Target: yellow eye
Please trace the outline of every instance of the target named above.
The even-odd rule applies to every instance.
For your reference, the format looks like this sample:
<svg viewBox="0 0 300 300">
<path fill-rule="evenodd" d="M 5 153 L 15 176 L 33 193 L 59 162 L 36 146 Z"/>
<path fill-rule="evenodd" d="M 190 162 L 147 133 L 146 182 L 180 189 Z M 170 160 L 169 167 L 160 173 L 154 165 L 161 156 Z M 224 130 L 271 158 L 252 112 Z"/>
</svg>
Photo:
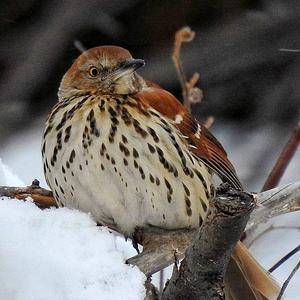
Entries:
<svg viewBox="0 0 300 300">
<path fill-rule="evenodd" d="M 99 69 L 95 67 L 90 67 L 88 71 L 88 72 L 91 77 L 95 77 L 99 75 Z"/>
</svg>

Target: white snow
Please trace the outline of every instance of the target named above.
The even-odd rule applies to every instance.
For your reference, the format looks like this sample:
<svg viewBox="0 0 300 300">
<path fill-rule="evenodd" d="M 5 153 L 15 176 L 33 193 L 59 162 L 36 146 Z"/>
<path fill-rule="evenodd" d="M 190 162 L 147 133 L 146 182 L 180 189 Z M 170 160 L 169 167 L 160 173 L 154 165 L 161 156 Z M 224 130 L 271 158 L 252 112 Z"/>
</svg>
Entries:
<svg viewBox="0 0 300 300">
<path fill-rule="evenodd" d="M 25 186 L 23 182 L 15 175 L 9 167 L 2 163 L 1 157 L 0 159 L 0 183 L 1 185 L 16 186 Z"/>
<path fill-rule="evenodd" d="M 31 202 L 1 198 L 0 204 L 0 299 L 28 300 L 49 299 L 62 300 L 109 299 L 143 299 L 145 293 L 144 286 L 145 276 L 135 267 L 129 266 L 124 263 L 125 259 L 136 254 L 130 242 L 126 243 L 124 238 L 111 233 L 105 228 L 98 227 L 89 215 L 65 208 L 40 210 Z M 1 185 L 8 184 L 17 185 L 21 182 L 0 162 L 0 169 L 2 173 L 0 180 Z"/>
</svg>

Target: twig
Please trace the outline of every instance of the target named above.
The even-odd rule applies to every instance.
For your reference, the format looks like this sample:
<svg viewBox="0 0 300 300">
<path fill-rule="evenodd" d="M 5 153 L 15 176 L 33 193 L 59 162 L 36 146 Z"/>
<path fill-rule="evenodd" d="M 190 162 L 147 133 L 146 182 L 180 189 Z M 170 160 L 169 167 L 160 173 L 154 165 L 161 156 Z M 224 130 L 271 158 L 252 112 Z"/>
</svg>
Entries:
<svg viewBox="0 0 300 300">
<path fill-rule="evenodd" d="M 159 291 L 162 293 L 164 286 L 164 270 L 160 270 L 159 275 Z"/>
<path fill-rule="evenodd" d="M 275 264 L 269 269 L 269 272 L 273 272 L 274 271 L 281 265 L 294 255 L 299 251 L 300 251 L 300 245 L 298 245 L 298 246 L 288 253 L 283 257 Z"/>
<path fill-rule="evenodd" d="M 300 227 L 294 226 L 277 226 L 271 225 L 253 238 L 253 239 L 249 241 L 249 239 L 251 236 L 247 233 L 246 237 L 245 239 L 241 239 L 245 245 L 249 248 L 262 237 L 266 234 L 274 230 L 284 230 L 291 229 L 300 230 Z"/>
<path fill-rule="evenodd" d="M 275 187 L 279 182 L 288 165 L 297 149 L 298 146 L 300 142 L 300 121 L 299 123 L 295 129 L 291 137 L 283 149 L 269 176 L 268 177 L 261 191 L 265 191 Z"/>
<path fill-rule="evenodd" d="M 38 207 L 42 208 L 57 207 L 56 201 L 55 200 L 51 191 L 45 189 L 40 187 L 38 181 L 34 180 L 32 184 L 32 185 L 25 187 L 16 187 L 4 186 L 0 186 L 0 197 L 4 197 L 15 198 L 21 200 L 23 200 L 27 198 L 27 197 L 31 197 L 34 202 Z"/>
<path fill-rule="evenodd" d="M 184 104 L 189 111 L 192 111 L 190 106 L 191 102 L 189 98 L 193 99 L 192 102 L 200 102 L 195 99 L 202 98 L 201 89 L 195 90 L 195 94 L 190 96 L 191 92 L 194 88 L 195 84 L 199 81 L 200 75 L 197 73 L 194 74 L 189 82 L 187 82 L 186 78 L 180 57 L 181 46 L 183 42 L 190 42 L 195 38 L 195 33 L 189 28 L 191 27 L 186 26 L 177 31 L 175 35 L 175 39 L 174 48 L 173 52 L 172 57 L 176 70 L 179 81 L 182 89 L 183 99 Z"/>
<path fill-rule="evenodd" d="M 300 262 L 299 260 L 297 264 L 294 268 L 284 283 L 277 298 L 277 300 L 281 300 L 284 293 L 288 285 L 292 278 L 298 270 L 300 267 Z"/>
<path fill-rule="evenodd" d="M 87 49 L 83 44 L 82 42 L 76 39 L 73 41 L 73 43 L 74 45 L 77 50 L 81 53 L 85 52 Z"/>
<path fill-rule="evenodd" d="M 151 283 L 151 279 L 149 278 L 148 278 L 145 283 L 146 295 L 144 299 L 145 300 L 159 300 L 159 293 L 156 287 Z"/>
<path fill-rule="evenodd" d="M 282 49 L 278 49 L 278 51 L 285 52 L 300 52 L 300 49 L 294 49 L 280 48 Z"/>
<path fill-rule="evenodd" d="M 208 129 L 212 126 L 215 120 L 213 116 L 209 116 L 206 120 L 203 125 Z"/>
<path fill-rule="evenodd" d="M 257 206 L 253 214 L 251 214 L 250 219 L 247 225 L 247 231 L 251 228 L 260 223 L 265 222 L 269 219 L 276 216 L 294 211 L 299 210 L 300 206 L 300 181 L 286 185 L 282 187 L 278 187 L 255 195 Z"/>
</svg>

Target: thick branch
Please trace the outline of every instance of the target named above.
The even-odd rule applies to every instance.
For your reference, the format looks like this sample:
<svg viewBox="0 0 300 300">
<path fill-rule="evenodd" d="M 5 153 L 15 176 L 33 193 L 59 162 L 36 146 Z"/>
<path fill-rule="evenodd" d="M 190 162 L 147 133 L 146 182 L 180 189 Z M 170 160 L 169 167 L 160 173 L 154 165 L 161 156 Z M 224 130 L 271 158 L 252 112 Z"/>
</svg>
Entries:
<svg viewBox="0 0 300 300">
<path fill-rule="evenodd" d="M 250 213 L 254 207 L 254 203 L 251 196 L 243 192 L 238 192 L 231 189 L 229 191 L 218 196 L 211 202 L 208 214 L 205 221 L 187 252 L 178 272 L 174 272 L 164 293 L 162 298 L 163 300 L 176 299 L 214 299 L 216 300 L 225 299 L 224 288 L 224 278 L 227 267 L 233 248 L 239 239 L 244 229 L 249 218 Z"/>
</svg>

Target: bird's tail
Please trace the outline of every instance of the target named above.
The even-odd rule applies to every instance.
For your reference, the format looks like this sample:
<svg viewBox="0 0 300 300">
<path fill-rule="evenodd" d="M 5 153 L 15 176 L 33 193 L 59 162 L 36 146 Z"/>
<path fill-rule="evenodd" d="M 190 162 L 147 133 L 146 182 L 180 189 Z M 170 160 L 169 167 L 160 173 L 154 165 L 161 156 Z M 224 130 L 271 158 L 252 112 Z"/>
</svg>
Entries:
<svg viewBox="0 0 300 300">
<path fill-rule="evenodd" d="M 271 276 L 252 256 L 246 247 L 240 242 L 238 242 L 233 252 L 227 271 L 225 279 L 226 293 L 226 299 L 235 300 L 276 300 L 280 290 L 279 286 Z"/>
</svg>

